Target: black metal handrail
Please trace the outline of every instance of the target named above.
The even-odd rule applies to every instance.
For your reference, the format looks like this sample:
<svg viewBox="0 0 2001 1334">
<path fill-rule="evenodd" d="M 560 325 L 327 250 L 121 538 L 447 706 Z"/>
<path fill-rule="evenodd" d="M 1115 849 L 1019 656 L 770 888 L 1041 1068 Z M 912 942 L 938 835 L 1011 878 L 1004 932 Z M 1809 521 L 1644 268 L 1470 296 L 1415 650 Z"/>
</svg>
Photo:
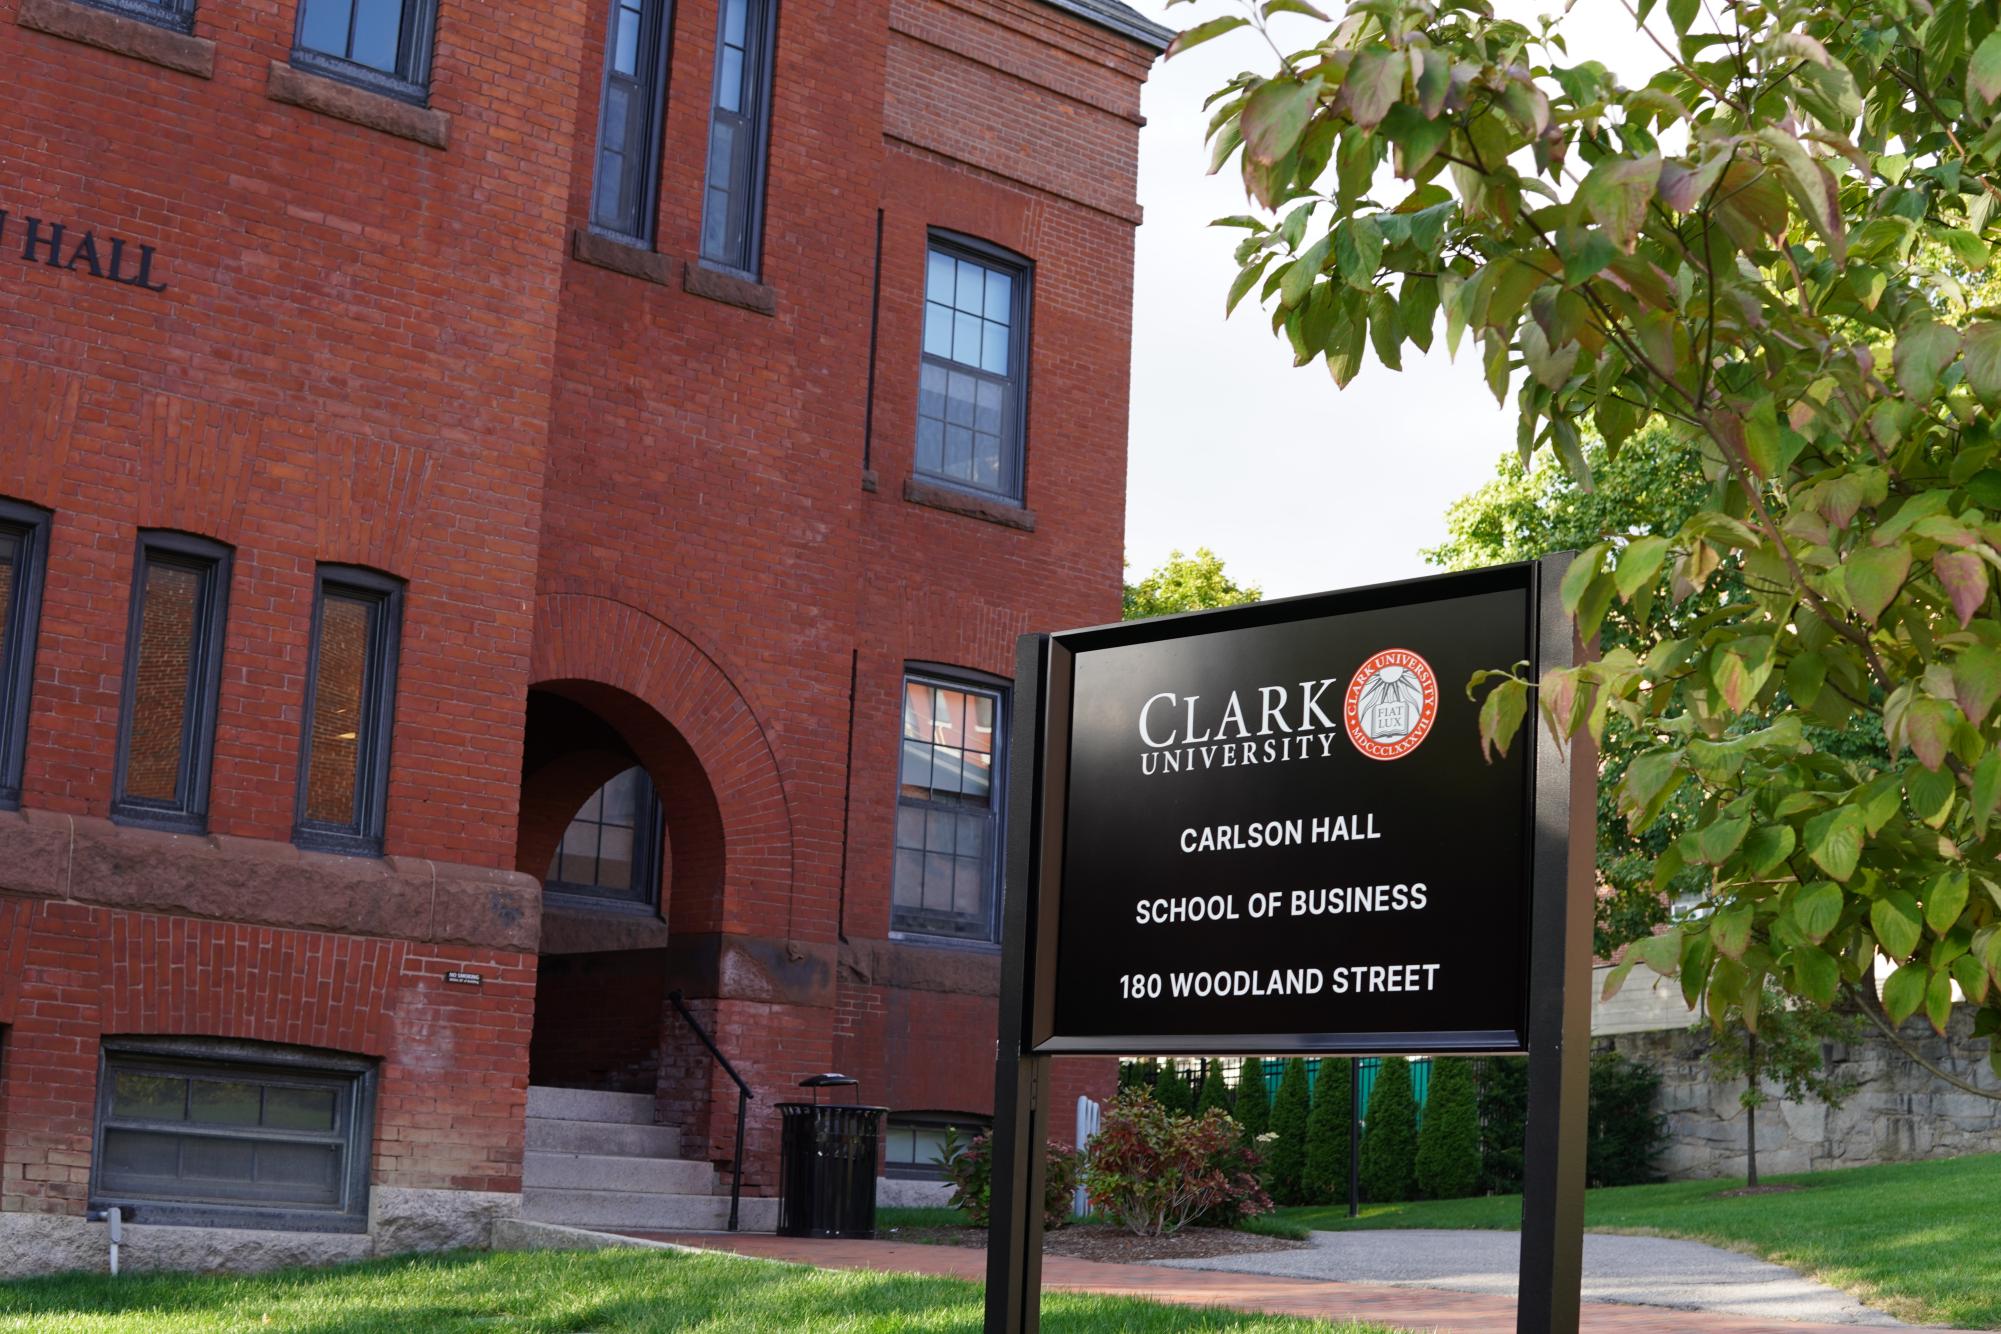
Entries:
<svg viewBox="0 0 2001 1334">
<path fill-rule="evenodd" d="M 739 1090 L 733 1163 L 733 1176 L 728 1231 L 738 1231 L 747 1102 L 755 1097 L 748 1085 L 686 1005 L 683 995 L 678 989 L 667 993 L 675 1008 Z"/>
</svg>

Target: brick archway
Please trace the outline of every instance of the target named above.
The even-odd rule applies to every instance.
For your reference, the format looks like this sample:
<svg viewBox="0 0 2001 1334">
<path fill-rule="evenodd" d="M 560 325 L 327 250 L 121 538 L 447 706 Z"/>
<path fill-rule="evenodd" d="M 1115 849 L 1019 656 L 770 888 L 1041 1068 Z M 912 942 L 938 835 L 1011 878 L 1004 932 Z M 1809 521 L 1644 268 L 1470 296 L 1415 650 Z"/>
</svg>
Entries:
<svg viewBox="0 0 2001 1334">
<path fill-rule="evenodd" d="M 677 932 L 743 931 L 748 903 L 789 902 L 794 887 L 790 812 L 774 755 L 751 708 L 715 661 L 670 626 L 627 604 L 588 594 L 551 594 L 537 599 L 530 688 L 569 699 L 602 719 L 650 772 L 667 812 L 674 879 L 670 922 Z M 549 777 L 573 787 L 578 804 L 608 774 L 600 764 L 566 766 Z M 523 864 L 545 865 L 554 847 L 552 831 L 523 829 Z"/>
</svg>

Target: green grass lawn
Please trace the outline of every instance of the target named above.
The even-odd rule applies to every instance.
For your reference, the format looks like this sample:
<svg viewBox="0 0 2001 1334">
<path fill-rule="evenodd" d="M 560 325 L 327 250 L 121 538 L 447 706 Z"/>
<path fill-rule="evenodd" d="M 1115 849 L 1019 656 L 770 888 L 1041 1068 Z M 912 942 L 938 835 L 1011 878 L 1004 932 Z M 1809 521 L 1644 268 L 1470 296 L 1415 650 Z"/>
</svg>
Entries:
<svg viewBox="0 0 2001 1334">
<path fill-rule="evenodd" d="M 1813 1275 L 1901 1318 L 1970 1328 L 2001 1329 L 2001 1154 L 1766 1178 L 1767 1184 L 1791 1184 L 1806 1188 L 1792 1193 L 1720 1199 L 1720 1192 L 1742 1185 L 1742 1181 L 1704 1181 L 1594 1190 L 1587 1195 L 1586 1224 L 1594 1230 L 1654 1233 L 1697 1240 L 1746 1251 Z M 1274 1220 L 1334 1231 L 1356 1228 L 1519 1228 L 1520 1196 L 1363 1206 L 1361 1219 L 1349 1221 L 1345 1207 L 1281 1209 Z"/>
<path fill-rule="evenodd" d="M 361 1334 L 394 1331 L 453 1334 L 525 1331 L 674 1331 L 695 1334 L 809 1330 L 819 1334 L 939 1334 L 981 1330 L 981 1289 L 957 1280 L 858 1271 L 829 1272 L 723 1255 L 625 1250 L 447 1255 L 239 1278 L 171 1276 L 85 1276 L 0 1283 L 0 1331 L 40 1334 Z M 1076 1334 L 1166 1334 L 1171 1331 L 1230 1331 L 1236 1334 L 1328 1334 L 1329 1326 L 1305 1320 L 1166 1306 L 1129 1299 L 1058 1293 L 1044 1297 L 1044 1327 Z M 1392 1334 L 1375 1326 L 1344 1325 L 1332 1334 Z"/>
</svg>

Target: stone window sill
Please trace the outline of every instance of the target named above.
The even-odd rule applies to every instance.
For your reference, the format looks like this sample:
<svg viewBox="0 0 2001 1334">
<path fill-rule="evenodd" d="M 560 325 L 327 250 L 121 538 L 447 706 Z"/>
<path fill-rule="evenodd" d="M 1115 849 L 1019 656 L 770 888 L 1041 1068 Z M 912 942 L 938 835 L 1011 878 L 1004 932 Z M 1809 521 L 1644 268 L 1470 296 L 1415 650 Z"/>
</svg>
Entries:
<svg viewBox="0 0 2001 1334">
<path fill-rule="evenodd" d="M 905 480 L 903 495 L 906 501 L 1028 532 L 1036 531 L 1036 520 L 1033 512 L 1019 506 L 911 477 Z"/>
<path fill-rule="evenodd" d="M 687 293 L 735 306 L 768 316 L 775 315 L 776 293 L 774 288 L 710 268 L 691 261 L 684 267 L 683 288 Z"/>
<path fill-rule="evenodd" d="M 89 45 L 205 79 L 214 77 L 215 42 L 140 19 L 72 0 L 21 0 L 16 21 L 20 26 Z"/>
<path fill-rule="evenodd" d="M 281 61 L 271 61 L 266 94 L 271 99 L 420 143 L 441 150 L 447 147 L 451 116 L 438 110 L 415 106 L 397 99 L 324 76 L 301 70 Z"/>
<path fill-rule="evenodd" d="M 676 264 L 671 258 L 633 243 L 612 239 L 584 228 L 574 228 L 572 234 L 571 254 L 576 260 L 622 274 L 662 285 L 671 283 Z"/>
</svg>

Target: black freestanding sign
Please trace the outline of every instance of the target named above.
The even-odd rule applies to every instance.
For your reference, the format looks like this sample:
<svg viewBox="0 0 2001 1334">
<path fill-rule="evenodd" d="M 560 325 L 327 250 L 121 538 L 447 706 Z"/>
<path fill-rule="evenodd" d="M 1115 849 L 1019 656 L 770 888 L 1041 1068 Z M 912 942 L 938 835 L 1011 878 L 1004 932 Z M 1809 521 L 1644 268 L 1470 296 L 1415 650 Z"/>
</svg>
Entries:
<svg viewBox="0 0 2001 1334">
<path fill-rule="evenodd" d="M 1582 1154 L 1595 755 L 1556 744 L 1534 719 L 1506 756 L 1483 762 L 1468 678 L 1482 668 L 1541 670 L 1573 663 L 1572 635 L 1555 593 L 1567 558 L 1025 639 L 1018 659 L 988 1293 L 989 1331 L 1034 1330 L 1039 1290 L 1041 1154 L 1048 1117 L 1042 1069 L 1054 1054 L 1529 1053 L 1531 1070 L 1520 1331 L 1574 1331 L 1581 1246 Z"/>
</svg>

